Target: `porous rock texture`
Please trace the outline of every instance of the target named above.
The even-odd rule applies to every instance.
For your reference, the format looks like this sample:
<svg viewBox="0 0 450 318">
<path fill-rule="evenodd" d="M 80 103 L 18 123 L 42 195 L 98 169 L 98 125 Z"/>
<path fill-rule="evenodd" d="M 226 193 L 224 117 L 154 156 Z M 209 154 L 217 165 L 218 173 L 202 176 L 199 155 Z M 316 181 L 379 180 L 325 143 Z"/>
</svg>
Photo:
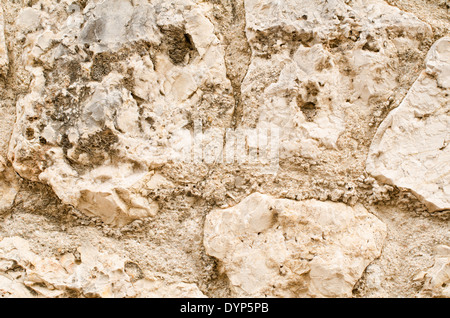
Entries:
<svg viewBox="0 0 450 318">
<path fill-rule="evenodd" d="M 369 263 L 380 255 L 386 233 L 386 225 L 361 206 L 350 207 L 342 203 L 315 200 L 297 201 L 285 199 L 275 199 L 269 196 L 256 193 L 251 195 L 234 207 L 223 210 L 215 210 L 207 216 L 205 226 L 205 247 L 207 253 L 218 258 L 222 263 L 223 269 L 229 277 L 233 295 L 237 297 L 350 297 L 355 284 Z"/>
<path fill-rule="evenodd" d="M 367 164 L 367 171 L 382 180 L 400 187 L 408 188 L 412 191 L 428 206 L 431 211 L 450 209 L 450 150 L 449 146 L 450 140 L 450 37 L 445 37 L 436 42 L 430 50 L 426 59 L 426 68 L 411 88 L 402 103 L 390 113 L 379 127 L 371 146 Z"/>
<path fill-rule="evenodd" d="M 423 289 L 421 293 L 425 295 L 431 295 L 437 297 L 441 297 L 450 298 L 450 288 L 449 284 L 450 280 L 450 247 L 445 245 L 438 245 L 434 250 L 435 257 L 435 261 L 433 267 L 426 272 L 421 272 L 414 278 L 419 281 L 425 277 L 425 283 Z"/>
<path fill-rule="evenodd" d="M 1 0 L 0 17 L 0 297 L 448 297 L 450 229 L 449 146 L 450 35 L 449 2 L 445 0 L 187 0 Z M 263 144 L 277 147 L 266 153 Z"/>
<path fill-rule="evenodd" d="M 19 237 L 7 237 L 0 242 L 0 258 L 3 274 L 0 283 L 1 297 L 30 297 L 35 294 L 47 297 L 55 297 L 60 296 L 69 290 L 73 292 L 91 297 L 184 297 L 204 297 L 196 285 L 182 283 L 168 284 L 161 280 L 144 278 L 142 270 L 134 263 L 121 259 L 118 255 L 101 253 L 92 246 L 88 244 L 80 246 L 77 250 L 77 254 L 67 253 L 63 255 L 58 259 L 40 257 L 31 251 L 27 241 Z"/>
</svg>

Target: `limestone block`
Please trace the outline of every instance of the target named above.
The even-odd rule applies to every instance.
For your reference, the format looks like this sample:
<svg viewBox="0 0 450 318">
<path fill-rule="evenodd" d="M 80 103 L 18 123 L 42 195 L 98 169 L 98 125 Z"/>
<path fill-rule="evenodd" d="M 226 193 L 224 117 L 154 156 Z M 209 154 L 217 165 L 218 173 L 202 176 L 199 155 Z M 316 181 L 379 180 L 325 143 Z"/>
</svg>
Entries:
<svg viewBox="0 0 450 318">
<path fill-rule="evenodd" d="M 387 100 L 399 84 L 396 72 L 389 69 L 394 65 L 399 65 L 399 51 L 418 52 L 420 40 L 432 36 L 431 27 L 412 15 L 377 0 L 339 1 L 301 1 L 245 0 L 246 32 L 252 52 L 248 71 L 242 83 L 243 126 L 280 127 L 280 159 L 296 156 L 309 157 L 311 152 L 301 148 L 308 142 L 316 153 L 336 149 L 339 138 L 353 119 L 347 114 L 354 113 L 362 119 L 371 114 L 376 100 Z"/>
<path fill-rule="evenodd" d="M 375 258 L 379 257 L 386 234 L 386 226 L 361 205 L 351 207 L 342 203 L 324 202 L 314 200 L 300 201 L 281 199 L 258 193 L 253 193 L 234 207 L 214 210 L 206 217 L 204 243 L 207 253 L 219 259 L 223 270 L 229 278 L 233 295 L 239 297 L 351 297 L 353 286 L 361 276 L 364 270 Z"/>
<path fill-rule="evenodd" d="M 450 146 L 450 114 L 450 87 L 448 83 L 450 76 L 450 37 L 439 39 L 432 47 L 426 59 L 426 68 L 411 88 L 402 103 L 387 116 L 378 129 L 372 142 L 367 160 L 367 171 L 382 181 L 388 183 L 411 190 L 432 211 L 450 209 Z"/>
<path fill-rule="evenodd" d="M 179 146 L 191 132 L 186 126 L 195 118 L 206 120 L 213 118 L 215 127 L 229 128 L 234 107 L 234 100 L 224 61 L 224 50 L 215 34 L 214 26 L 205 16 L 212 8 L 207 5 L 191 6 L 183 0 L 177 3 L 118 0 L 88 1 L 83 11 L 73 7 L 61 23 L 51 22 L 61 19 L 61 15 L 33 7 L 22 10 L 16 23 L 27 30 L 26 37 L 28 43 L 21 57 L 32 78 L 29 92 L 18 100 L 16 121 L 10 143 L 8 156 L 15 170 L 21 177 L 49 184 L 60 199 L 87 214 L 101 217 L 106 223 L 122 226 L 136 219 L 154 216 L 159 208 L 152 198 L 144 195 L 146 180 L 154 171 L 175 158 L 183 160 L 184 151 Z M 40 28 L 35 25 L 43 15 L 47 17 Z"/>
<path fill-rule="evenodd" d="M 422 290 L 420 295 L 426 297 L 428 296 L 449 298 L 450 296 L 450 247 L 446 245 L 437 245 L 434 250 L 434 265 L 426 271 L 419 273 L 418 277 L 419 276 L 423 276 L 424 282 Z"/>
<path fill-rule="evenodd" d="M 85 297 L 119 298 L 128 297 L 180 297 L 192 298 L 205 297 L 195 284 L 190 284 L 178 282 L 174 283 L 163 279 L 154 278 L 151 273 L 147 278 L 138 265 L 114 254 L 101 253 L 95 247 L 88 243 L 78 247 L 79 260 L 71 253 L 65 254 L 58 259 L 54 257 L 41 257 L 31 251 L 29 242 L 19 237 L 8 237 L 0 240 L 0 297 L 33 297 L 32 290 L 40 297 L 54 298 L 59 297 L 67 297 L 67 290 Z"/>
</svg>

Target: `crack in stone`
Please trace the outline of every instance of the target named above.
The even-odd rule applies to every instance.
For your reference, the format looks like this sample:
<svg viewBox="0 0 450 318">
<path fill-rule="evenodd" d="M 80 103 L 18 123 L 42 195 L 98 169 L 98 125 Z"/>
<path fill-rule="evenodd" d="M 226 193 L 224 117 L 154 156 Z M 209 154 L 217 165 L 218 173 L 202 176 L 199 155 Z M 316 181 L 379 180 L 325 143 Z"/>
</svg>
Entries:
<svg viewBox="0 0 450 318">
<path fill-rule="evenodd" d="M 224 28 L 220 31 L 225 39 L 226 46 L 225 51 L 225 64 L 227 72 L 226 76 L 230 81 L 233 89 L 233 93 L 235 101 L 235 108 L 233 113 L 232 126 L 231 128 L 235 128 L 239 125 L 242 118 L 243 109 L 241 93 L 241 85 L 247 74 L 249 66 L 251 62 L 251 50 L 247 38 L 245 30 L 246 28 L 246 18 L 244 1 L 226 1 L 229 3 L 222 3 L 226 0 L 222 0 L 221 5 L 226 14 L 227 23 L 225 28 L 223 23 L 218 26 Z M 216 23 L 216 28 L 218 23 Z"/>
</svg>

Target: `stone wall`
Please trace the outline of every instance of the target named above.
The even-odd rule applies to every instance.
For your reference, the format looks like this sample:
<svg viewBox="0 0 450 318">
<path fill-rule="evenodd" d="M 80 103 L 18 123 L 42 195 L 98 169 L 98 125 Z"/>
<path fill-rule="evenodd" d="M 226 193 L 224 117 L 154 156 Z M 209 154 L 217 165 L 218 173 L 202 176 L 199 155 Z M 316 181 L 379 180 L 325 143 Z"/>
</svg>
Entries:
<svg viewBox="0 0 450 318">
<path fill-rule="evenodd" d="M 450 146 L 450 26 L 448 1 L 402 0 L 291 0 L 187 0 L 1 0 L 0 15 L 0 297 L 450 297 Z"/>
</svg>

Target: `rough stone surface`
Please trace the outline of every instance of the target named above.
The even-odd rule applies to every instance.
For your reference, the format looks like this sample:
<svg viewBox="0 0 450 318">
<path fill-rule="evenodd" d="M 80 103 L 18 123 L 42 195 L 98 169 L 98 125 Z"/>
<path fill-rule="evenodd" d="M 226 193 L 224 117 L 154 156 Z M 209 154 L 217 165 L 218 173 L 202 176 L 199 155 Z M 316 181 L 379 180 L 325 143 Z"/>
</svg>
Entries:
<svg viewBox="0 0 450 318">
<path fill-rule="evenodd" d="M 49 184 L 64 203 L 72 205 L 89 215 L 100 216 L 106 223 L 123 225 L 135 219 L 156 215 L 158 209 L 157 204 L 139 193 L 155 169 L 166 163 L 176 155 L 177 150 L 171 148 L 185 137 L 177 133 L 191 118 L 207 116 L 204 120 L 214 118 L 214 126 L 228 127 L 233 109 L 230 83 L 227 78 L 222 49 L 211 24 L 204 14 L 207 7 L 201 5 L 194 7 L 182 0 L 178 3 L 158 2 L 151 5 L 146 1 L 111 0 L 107 1 L 91 2 L 82 11 L 74 5 L 56 33 L 49 29 L 58 23 L 57 12 L 41 12 L 31 8 L 22 9 L 16 24 L 21 28 L 30 31 L 26 38 L 29 43 L 21 57 L 33 77 L 29 93 L 18 100 L 16 107 L 17 118 L 10 144 L 9 158 L 17 172 L 24 178 Z M 221 97 L 206 113 L 199 111 L 207 99 Z M 45 19 L 46 26 L 40 24 L 39 19 Z"/>
<path fill-rule="evenodd" d="M 243 125 L 256 125 L 260 127 L 274 126 L 282 127 L 280 158 L 303 157 L 319 160 L 324 152 L 338 148 L 338 141 L 355 115 L 361 118 L 366 116 L 372 111 L 379 111 L 380 103 L 388 102 L 395 90 L 399 89 L 398 71 L 402 64 L 401 57 L 402 52 L 416 53 L 423 41 L 431 36 L 431 27 L 411 14 L 407 14 L 380 1 L 353 1 L 350 7 L 342 1 L 296 1 L 246 0 L 247 35 L 252 51 L 251 63 L 241 88 L 243 96 Z"/>
<path fill-rule="evenodd" d="M 41 257 L 32 252 L 27 241 L 19 237 L 8 237 L 0 241 L 0 297 L 30 297 L 34 296 L 47 297 L 100 297 L 104 298 L 131 297 L 147 298 L 154 297 L 196 298 L 204 296 L 194 284 L 185 284 L 181 283 L 169 284 L 154 277 L 146 277 L 137 264 L 120 258 L 119 256 L 101 253 L 91 245 L 87 244 L 79 247 L 76 251 L 76 255 L 69 253 L 63 255 L 58 259 L 53 258 Z"/>
<path fill-rule="evenodd" d="M 345 297 L 447 297 L 446 261 L 435 246 L 450 246 L 447 161 L 448 121 L 448 39 L 450 35 L 449 2 L 444 0 L 151 0 L 15 0 L 0 2 L 0 258 L 0 285 L 3 296 L 36 297 L 224 297 L 247 295 L 284 297 L 341 295 Z M 220 250 L 223 246 L 211 239 L 210 221 L 229 210 L 244 215 L 250 211 L 264 212 L 267 205 L 275 205 L 282 211 L 271 224 L 251 222 L 268 228 L 259 235 L 246 231 L 241 241 L 232 234 L 246 226 L 245 219 L 224 220 L 221 235 L 237 241 L 226 258 L 211 251 L 212 243 Z M 276 148 L 269 152 L 261 147 L 275 141 Z M 63 266 L 77 270 L 78 279 Z M 242 264 L 245 273 L 235 271 Z M 257 281 L 264 274 L 268 281 Z"/>
<path fill-rule="evenodd" d="M 434 252 L 435 259 L 434 260 L 434 264 L 431 268 L 426 271 L 420 272 L 414 279 L 419 281 L 423 281 L 423 287 L 421 292 L 421 296 L 424 297 L 430 296 L 435 297 L 441 297 L 450 298 L 450 247 L 445 245 L 439 245 L 435 247 Z"/>
<path fill-rule="evenodd" d="M 205 247 L 207 253 L 218 258 L 224 271 L 229 279 L 234 297 L 350 297 L 355 284 L 368 264 L 380 255 L 386 233 L 386 226 L 362 206 L 349 207 L 342 203 L 324 202 L 309 200 L 300 202 L 284 199 L 278 199 L 262 194 L 254 193 L 234 207 L 222 210 L 216 210 L 208 214 L 205 225 Z"/>
<path fill-rule="evenodd" d="M 436 42 L 430 50 L 426 59 L 426 68 L 414 84 L 401 104 L 389 114 L 380 126 L 375 136 L 370 149 L 367 162 L 367 171 L 383 181 L 401 187 L 410 189 L 428 206 L 431 211 L 450 209 L 450 146 L 450 87 L 450 37 L 445 37 Z"/>
<path fill-rule="evenodd" d="M 6 75 L 9 61 L 6 43 L 4 33 L 4 22 L 3 9 L 1 5 L 0 6 L 0 74 L 5 75 Z"/>
</svg>

